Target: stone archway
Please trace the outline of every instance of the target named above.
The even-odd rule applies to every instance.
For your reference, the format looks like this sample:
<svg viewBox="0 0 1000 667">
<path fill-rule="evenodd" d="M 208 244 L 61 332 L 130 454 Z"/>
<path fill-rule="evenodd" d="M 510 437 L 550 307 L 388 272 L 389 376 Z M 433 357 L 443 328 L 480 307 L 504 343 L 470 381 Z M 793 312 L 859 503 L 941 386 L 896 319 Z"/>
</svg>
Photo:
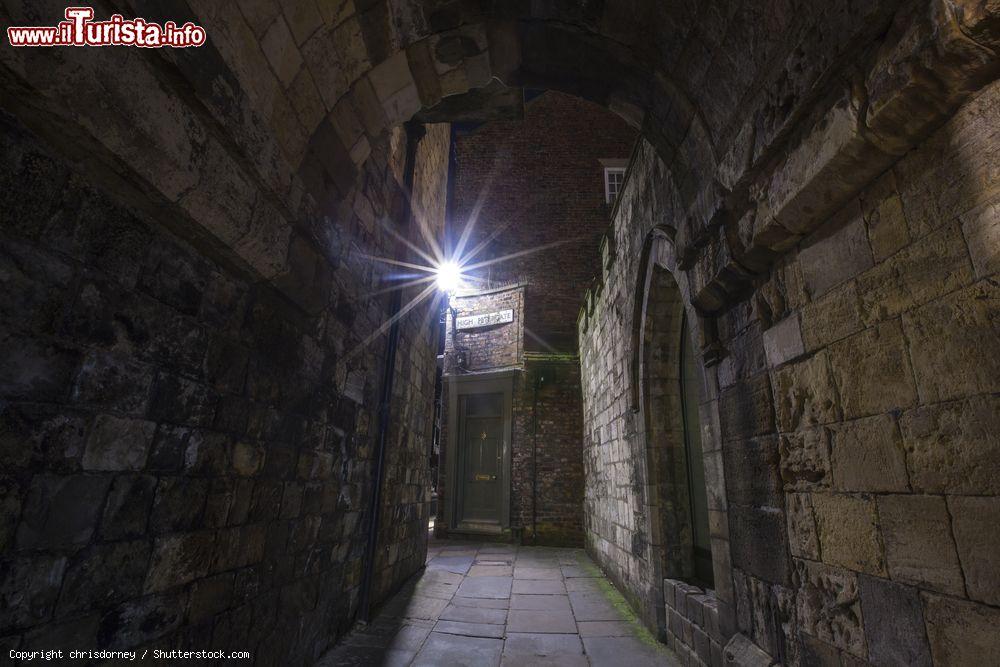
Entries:
<svg viewBox="0 0 1000 667">
<path fill-rule="evenodd" d="M 318 10 L 310 3 L 288 3 L 258 16 L 232 3 L 193 2 L 168 18 L 203 24 L 209 36 L 197 59 L 174 58 L 169 52 L 113 56 L 99 50 L 63 50 L 40 67 L 37 55 L 14 49 L 3 54 L 0 80 L 10 89 L 6 108 L 155 218 L 256 279 L 268 281 L 307 310 L 324 303 L 329 264 L 336 264 L 341 232 L 368 209 L 366 185 L 376 171 L 399 173 L 399 126 L 409 118 L 465 96 L 495 84 L 560 90 L 609 107 L 638 127 L 668 168 L 684 213 L 677 221 L 678 260 L 686 270 L 709 248 L 720 249 L 691 299 L 705 312 L 718 311 L 784 252 L 914 144 L 996 73 L 989 45 L 991 14 L 934 2 L 915 8 L 894 1 L 859 7 L 846 2 L 805 5 L 793 15 L 780 4 L 734 3 L 721 13 L 700 5 L 644 1 L 584 5 L 421 0 L 410 3 L 376 2 Z M 14 24 L 61 17 L 64 5 L 41 1 L 10 15 Z M 844 68 L 859 53 L 869 54 L 857 84 L 845 85 Z M 908 87 L 891 72 L 915 67 L 936 76 L 913 75 L 923 84 Z M 210 188 L 226 194 L 210 199 L 197 194 Z"/>
</svg>

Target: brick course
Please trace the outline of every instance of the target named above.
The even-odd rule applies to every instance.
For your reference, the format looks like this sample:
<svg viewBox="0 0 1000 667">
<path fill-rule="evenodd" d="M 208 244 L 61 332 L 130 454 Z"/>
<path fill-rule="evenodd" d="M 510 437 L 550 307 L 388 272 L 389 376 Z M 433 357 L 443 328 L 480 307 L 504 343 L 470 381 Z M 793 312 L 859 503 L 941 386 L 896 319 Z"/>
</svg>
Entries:
<svg viewBox="0 0 1000 667">
<path fill-rule="evenodd" d="M 451 235 L 456 239 L 466 221 L 475 215 L 475 228 L 466 248 L 473 248 L 493 234 L 498 234 L 480 254 L 486 260 L 556 243 L 561 245 L 473 272 L 494 283 L 526 282 L 525 324 L 532 333 L 525 337 L 527 350 L 572 352 L 576 349 L 575 320 L 581 298 L 599 265 L 597 243 L 608 225 L 610 207 L 605 204 L 602 159 L 627 159 L 637 135 L 624 121 L 598 106 L 555 92 L 546 92 L 526 102 L 523 120 L 493 122 L 456 135 L 453 195 L 450 214 Z"/>
</svg>

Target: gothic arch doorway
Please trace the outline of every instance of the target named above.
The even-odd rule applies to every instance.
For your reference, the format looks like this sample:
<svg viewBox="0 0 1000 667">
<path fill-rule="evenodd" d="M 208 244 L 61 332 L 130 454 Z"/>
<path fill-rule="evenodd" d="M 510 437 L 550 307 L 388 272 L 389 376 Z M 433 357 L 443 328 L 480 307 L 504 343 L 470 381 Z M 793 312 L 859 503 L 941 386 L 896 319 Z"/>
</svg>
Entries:
<svg viewBox="0 0 1000 667">
<path fill-rule="evenodd" d="M 725 584 L 730 575 L 727 542 L 719 535 L 719 525 L 725 523 L 725 512 L 718 500 L 723 482 L 715 431 L 706 427 L 712 404 L 705 401 L 710 392 L 704 391 L 697 314 L 685 305 L 684 290 L 675 279 L 671 229 L 656 227 L 647 239 L 639 266 L 636 305 L 633 322 L 632 402 L 644 468 L 640 482 L 644 487 L 644 520 L 647 527 L 650 599 L 658 626 L 663 629 L 662 583 L 665 578 L 682 580 L 704 589 L 731 588 Z"/>
<path fill-rule="evenodd" d="M 651 554 L 663 577 L 682 579 L 711 589 L 713 580 L 708 508 L 699 412 L 701 375 L 691 332 L 692 326 L 683 304 L 680 291 L 670 271 L 652 254 L 647 269 L 644 305 L 639 323 L 638 370 L 639 405 L 645 437 Z"/>
</svg>

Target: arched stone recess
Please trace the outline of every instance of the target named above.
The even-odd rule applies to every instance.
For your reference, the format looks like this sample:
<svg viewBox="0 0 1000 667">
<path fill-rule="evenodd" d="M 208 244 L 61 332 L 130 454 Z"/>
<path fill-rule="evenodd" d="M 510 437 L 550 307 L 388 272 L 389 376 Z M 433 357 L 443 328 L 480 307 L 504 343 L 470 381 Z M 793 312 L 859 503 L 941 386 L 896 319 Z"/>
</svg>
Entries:
<svg viewBox="0 0 1000 667">
<path fill-rule="evenodd" d="M 701 345 L 694 345 L 695 354 L 688 358 L 688 369 L 696 368 L 698 378 L 684 377 L 685 347 L 703 338 L 699 322 L 704 322 L 685 295 L 686 277 L 677 271 L 673 229 L 660 224 L 649 233 L 642 248 L 635 292 L 630 383 L 635 424 L 643 507 L 641 515 L 646 524 L 646 561 L 650 570 L 649 619 L 655 619 L 658 631 L 670 629 L 668 614 L 673 602 L 664 600 L 664 580 L 698 585 L 704 588 L 704 605 L 715 610 L 716 622 L 727 628 L 733 627 L 732 573 L 729 552 L 725 484 L 718 425 L 718 404 L 713 399 L 714 376 L 707 372 L 700 355 Z M 696 567 L 695 547 L 709 540 L 708 562 Z M 691 461 L 690 437 L 697 437 L 700 462 Z M 692 380 L 699 391 L 695 405 L 691 406 L 691 387 L 684 386 Z M 705 511 L 705 523 L 696 527 L 698 510 Z M 691 595 L 702 592 L 694 585 L 686 589 Z M 712 575 L 706 575 L 703 568 L 709 567 Z"/>
</svg>

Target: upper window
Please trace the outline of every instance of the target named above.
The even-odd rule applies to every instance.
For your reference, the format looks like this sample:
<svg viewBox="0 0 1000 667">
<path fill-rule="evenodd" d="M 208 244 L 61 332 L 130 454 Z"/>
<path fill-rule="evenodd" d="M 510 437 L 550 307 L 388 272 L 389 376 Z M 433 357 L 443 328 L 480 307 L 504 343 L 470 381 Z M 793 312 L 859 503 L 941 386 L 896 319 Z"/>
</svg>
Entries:
<svg viewBox="0 0 1000 667">
<path fill-rule="evenodd" d="M 604 167 L 605 193 L 605 199 L 607 204 L 614 204 L 621 191 L 624 181 L 625 167 Z"/>
</svg>

